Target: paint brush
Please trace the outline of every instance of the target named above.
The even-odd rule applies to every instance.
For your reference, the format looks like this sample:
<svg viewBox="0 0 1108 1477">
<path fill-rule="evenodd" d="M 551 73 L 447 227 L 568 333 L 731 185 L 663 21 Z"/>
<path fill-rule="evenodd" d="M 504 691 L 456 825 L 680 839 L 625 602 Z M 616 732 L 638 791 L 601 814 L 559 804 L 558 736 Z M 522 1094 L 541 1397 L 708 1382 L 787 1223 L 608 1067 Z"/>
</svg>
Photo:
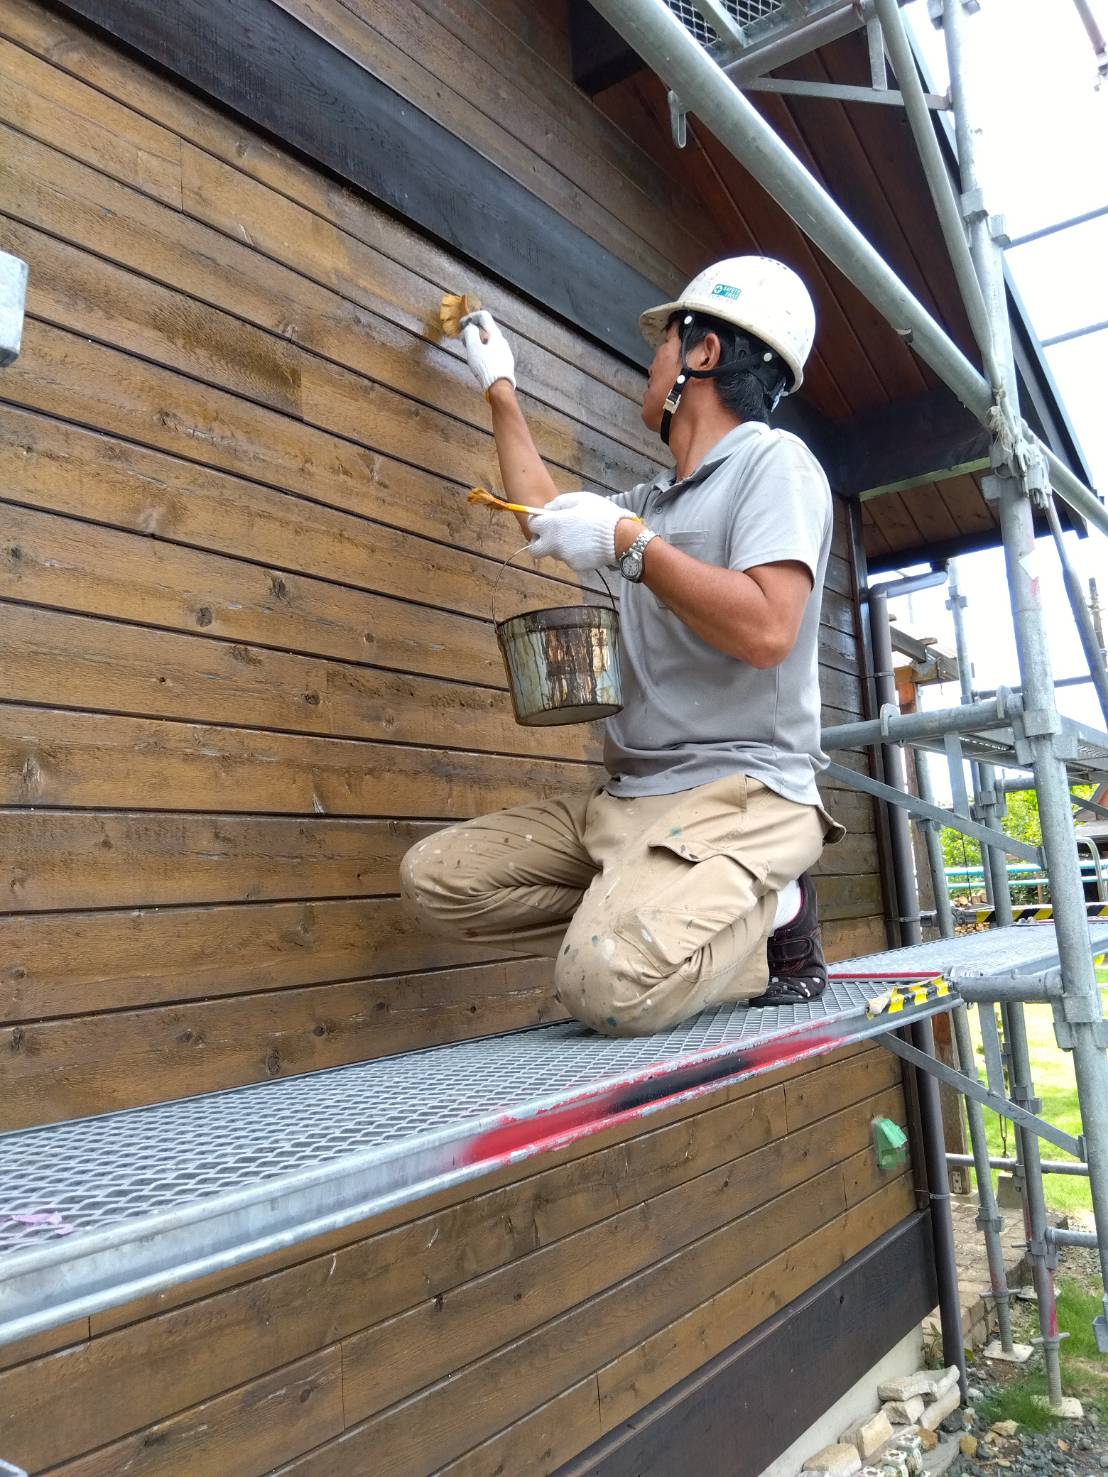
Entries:
<svg viewBox="0 0 1108 1477">
<path fill-rule="evenodd" d="M 467 501 L 472 504 L 481 504 L 507 511 L 523 514 L 531 514 L 542 510 L 537 507 L 531 507 L 506 501 L 496 496 L 483 487 L 475 487 L 468 492 Z"/>
<path fill-rule="evenodd" d="M 481 504 L 516 513 L 529 515 L 547 510 L 541 507 L 532 507 L 506 501 L 496 496 L 481 486 L 470 490 L 467 495 L 467 501 L 472 504 Z M 643 521 L 638 516 L 627 512 L 626 517 L 636 522 Z"/>
<path fill-rule="evenodd" d="M 463 321 L 467 316 L 480 310 L 480 302 L 476 297 L 466 294 L 454 294 L 448 293 L 443 295 L 439 310 L 440 326 L 444 336 L 454 338 L 460 335 Z"/>
</svg>

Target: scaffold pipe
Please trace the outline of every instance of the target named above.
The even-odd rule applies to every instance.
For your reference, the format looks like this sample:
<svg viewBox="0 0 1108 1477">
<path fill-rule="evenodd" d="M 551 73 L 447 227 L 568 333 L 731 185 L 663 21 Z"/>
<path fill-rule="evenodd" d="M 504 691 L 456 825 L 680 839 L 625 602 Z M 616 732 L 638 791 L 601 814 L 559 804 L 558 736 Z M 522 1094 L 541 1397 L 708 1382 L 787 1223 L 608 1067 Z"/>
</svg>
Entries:
<svg viewBox="0 0 1108 1477">
<path fill-rule="evenodd" d="M 697 42 L 663 0 L 594 0 L 594 6 L 679 98 L 683 107 L 697 116 L 843 274 L 867 298 L 982 424 L 989 425 L 994 403 L 993 388 L 851 220 L 719 66 Z M 1055 490 L 1092 524 L 1108 534 L 1108 509 L 1048 448 L 1044 448 Z"/>
</svg>

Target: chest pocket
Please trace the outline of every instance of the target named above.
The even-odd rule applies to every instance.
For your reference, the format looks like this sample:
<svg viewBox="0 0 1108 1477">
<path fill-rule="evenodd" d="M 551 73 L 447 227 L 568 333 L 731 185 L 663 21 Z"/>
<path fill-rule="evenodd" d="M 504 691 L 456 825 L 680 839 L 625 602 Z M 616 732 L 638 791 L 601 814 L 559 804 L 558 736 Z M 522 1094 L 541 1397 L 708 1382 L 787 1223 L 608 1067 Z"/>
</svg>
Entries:
<svg viewBox="0 0 1108 1477">
<path fill-rule="evenodd" d="M 708 540 L 708 530 L 694 530 L 659 531 L 664 541 L 695 558 L 705 560 Z M 669 607 L 651 591 L 651 600 L 658 611 L 669 612 Z"/>
</svg>

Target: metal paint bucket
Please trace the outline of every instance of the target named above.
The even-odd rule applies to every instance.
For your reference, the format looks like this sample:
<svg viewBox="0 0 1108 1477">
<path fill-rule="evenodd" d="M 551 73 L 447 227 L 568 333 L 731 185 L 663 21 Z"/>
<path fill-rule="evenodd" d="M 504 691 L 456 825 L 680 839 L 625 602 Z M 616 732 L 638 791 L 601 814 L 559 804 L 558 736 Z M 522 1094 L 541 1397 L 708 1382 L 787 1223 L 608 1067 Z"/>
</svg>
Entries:
<svg viewBox="0 0 1108 1477">
<path fill-rule="evenodd" d="M 623 708 L 619 659 L 619 617 L 609 588 L 611 608 L 593 605 L 559 607 L 529 612 L 496 622 L 495 597 L 503 572 L 517 555 L 513 555 L 502 567 L 492 594 L 495 628 L 506 671 L 516 722 L 525 726 L 550 726 L 593 721 L 619 712 Z"/>
</svg>

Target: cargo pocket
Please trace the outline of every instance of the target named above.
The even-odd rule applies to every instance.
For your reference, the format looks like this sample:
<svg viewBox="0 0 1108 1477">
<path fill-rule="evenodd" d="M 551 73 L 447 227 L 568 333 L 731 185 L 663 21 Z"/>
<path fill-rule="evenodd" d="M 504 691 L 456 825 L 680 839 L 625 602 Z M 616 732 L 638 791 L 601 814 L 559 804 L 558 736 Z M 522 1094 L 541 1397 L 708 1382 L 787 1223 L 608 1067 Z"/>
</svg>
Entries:
<svg viewBox="0 0 1108 1477">
<path fill-rule="evenodd" d="M 613 930 L 629 959 L 639 956 L 644 979 L 648 974 L 656 978 L 675 973 L 718 935 L 750 911 L 762 895 L 768 865 L 764 858 L 750 856 L 745 831 L 746 779 L 738 775 L 691 799 L 686 807 L 677 805 L 644 840 L 644 850 L 631 877 L 633 905 L 616 916 Z"/>
</svg>

